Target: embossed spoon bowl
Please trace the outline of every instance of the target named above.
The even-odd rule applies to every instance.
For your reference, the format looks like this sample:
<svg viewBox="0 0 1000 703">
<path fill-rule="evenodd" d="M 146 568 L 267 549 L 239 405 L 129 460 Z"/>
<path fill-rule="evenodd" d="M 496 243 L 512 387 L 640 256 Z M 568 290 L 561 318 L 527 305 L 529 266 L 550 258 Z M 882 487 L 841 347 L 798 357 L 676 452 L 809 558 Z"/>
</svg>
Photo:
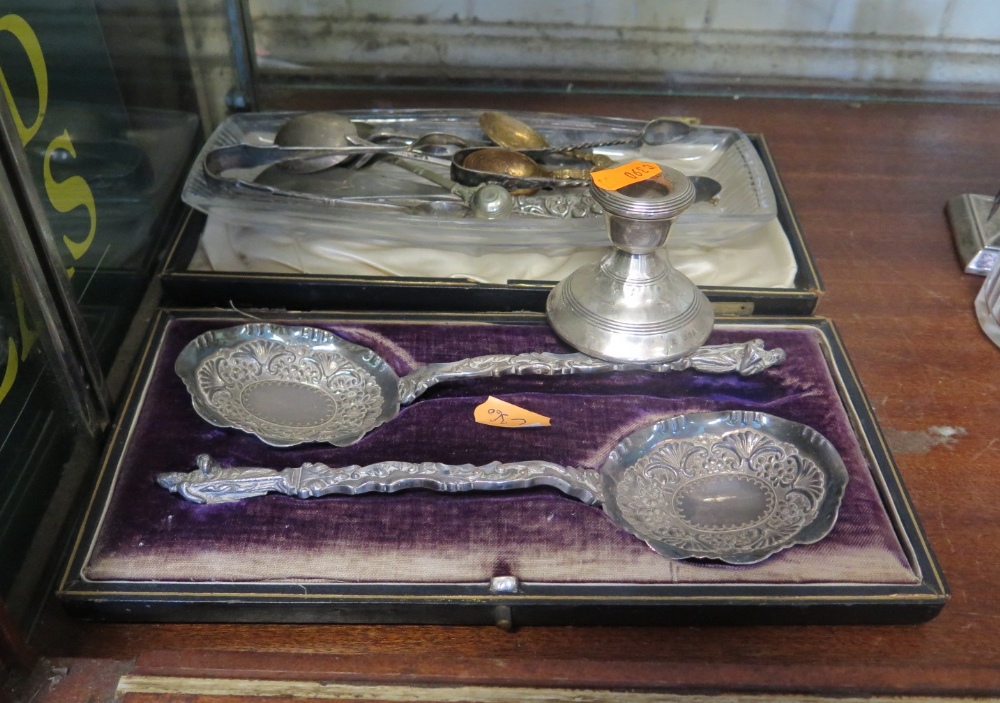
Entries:
<svg viewBox="0 0 1000 703">
<path fill-rule="evenodd" d="M 213 425 L 240 429 L 253 434 L 271 446 L 288 446 L 311 442 L 326 442 L 340 447 L 352 444 L 399 413 L 401 405 L 408 404 L 433 385 L 444 382 L 508 375 L 554 375 L 639 370 L 658 372 L 692 369 L 712 373 L 738 372 L 742 375 L 753 375 L 785 360 L 782 349 L 766 350 L 761 339 L 744 343 L 702 347 L 683 359 L 661 364 L 626 364 L 604 361 L 582 354 L 535 353 L 484 356 L 452 362 L 430 364 L 400 378 L 388 363 L 372 349 L 349 341 L 328 330 L 264 323 L 249 323 L 203 333 L 189 343 L 176 358 L 175 369 L 189 391 L 195 411 Z"/>
<path fill-rule="evenodd" d="M 280 471 L 254 467 L 223 467 L 206 455 L 198 456 L 196 471 L 160 474 L 158 484 L 194 503 L 229 503 L 276 492 L 304 499 L 333 494 L 354 495 L 369 492 L 390 492 L 419 488 L 449 492 L 509 490 L 549 485 L 585 503 L 602 507 L 610 520 L 668 558 L 710 558 L 733 564 L 752 564 L 793 545 L 814 543 L 825 537 L 835 524 L 848 479 L 848 472 L 833 444 L 810 427 L 758 412 L 718 412 L 681 415 L 649 425 L 624 439 L 611 453 L 600 471 L 567 467 L 545 461 L 495 462 L 483 466 L 396 462 L 334 468 L 313 462 Z"/>
</svg>

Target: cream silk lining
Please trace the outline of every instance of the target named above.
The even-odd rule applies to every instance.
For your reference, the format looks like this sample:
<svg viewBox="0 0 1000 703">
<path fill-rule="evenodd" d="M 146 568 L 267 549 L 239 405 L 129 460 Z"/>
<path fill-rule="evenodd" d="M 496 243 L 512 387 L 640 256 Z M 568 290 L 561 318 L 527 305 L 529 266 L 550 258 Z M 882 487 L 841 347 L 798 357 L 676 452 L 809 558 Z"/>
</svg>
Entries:
<svg viewBox="0 0 1000 703">
<path fill-rule="evenodd" d="M 295 273 L 327 275 L 461 278 L 486 283 L 505 283 L 511 280 L 558 281 L 582 265 L 599 260 L 608 249 L 604 247 L 542 249 L 518 248 L 507 251 L 500 248 L 475 255 L 462 250 L 389 245 L 337 239 L 308 230 L 261 228 L 237 224 L 209 215 L 198 252 L 189 269 L 236 272 Z M 670 262 L 700 286 L 793 288 L 797 268 L 788 238 L 777 220 L 771 220 L 752 231 L 722 243 L 700 243 L 692 237 L 678 238 L 668 246 Z"/>
</svg>

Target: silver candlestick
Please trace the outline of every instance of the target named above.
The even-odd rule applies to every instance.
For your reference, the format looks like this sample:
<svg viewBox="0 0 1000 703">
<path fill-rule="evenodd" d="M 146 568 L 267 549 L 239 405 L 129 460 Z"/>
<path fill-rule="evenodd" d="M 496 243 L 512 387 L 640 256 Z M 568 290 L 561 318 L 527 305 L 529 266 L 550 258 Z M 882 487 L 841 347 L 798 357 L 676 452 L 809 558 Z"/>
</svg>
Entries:
<svg viewBox="0 0 1000 703">
<path fill-rule="evenodd" d="M 684 357 L 702 345 L 712 331 L 714 316 L 710 302 L 690 280 L 671 265 L 658 251 L 665 244 L 673 222 L 696 198 L 695 188 L 686 176 L 673 168 L 662 167 L 662 176 L 626 186 L 618 191 L 606 190 L 591 184 L 591 195 L 604 211 L 613 250 L 598 263 L 581 267 L 557 285 L 550 294 L 547 303 L 548 318 L 555 332 L 571 346 L 589 355 L 617 362 L 667 362 Z"/>
</svg>

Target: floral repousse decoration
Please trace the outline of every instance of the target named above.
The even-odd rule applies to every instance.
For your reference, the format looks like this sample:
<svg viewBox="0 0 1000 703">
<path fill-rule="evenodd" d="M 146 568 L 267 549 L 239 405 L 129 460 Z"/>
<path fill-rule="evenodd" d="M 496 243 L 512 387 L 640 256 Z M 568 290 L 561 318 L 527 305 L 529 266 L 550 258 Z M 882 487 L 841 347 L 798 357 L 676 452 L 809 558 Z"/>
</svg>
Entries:
<svg viewBox="0 0 1000 703">
<path fill-rule="evenodd" d="M 265 339 L 254 339 L 211 354 L 199 364 L 196 374 L 197 386 L 203 402 L 232 426 L 267 436 L 277 442 L 286 441 L 290 444 L 301 441 L 302 428 L 310 428 L 317 441 L 322 441 L 326 435 L 339 436 L 354 432 L 363 433 L 379 415 L 383 406 L 383 394 L 373 375 L 350 359 L 335 351 L 320 351 L 303 344 L 293 345 Z M 295 404 L 292 410 L 279 413 L 268 408 L 268 400 L 282 393 Z"/>
<path fill-rule="evenodd" d="M 822 470 L 793 446 L 750 428 L 718 436 L 705 436 L 662 443 L 625 473 L 618 485 L 618 504 L 623 516 L 642 530 L 645 538 L 658 540 L 696 556 L 737 554 L 781 547 L 805 526 L 816 518 L 826 490 L 826 479 Z M 689 508 L 696 502 L 695 496 L 706 496 L 707 515 L 697 515 Z M 741 500 L 743 506 L 731 515 L 726 514 L 722 504 Z M 713 503 L 721 507 L 712 513 Z"/>
</svg>

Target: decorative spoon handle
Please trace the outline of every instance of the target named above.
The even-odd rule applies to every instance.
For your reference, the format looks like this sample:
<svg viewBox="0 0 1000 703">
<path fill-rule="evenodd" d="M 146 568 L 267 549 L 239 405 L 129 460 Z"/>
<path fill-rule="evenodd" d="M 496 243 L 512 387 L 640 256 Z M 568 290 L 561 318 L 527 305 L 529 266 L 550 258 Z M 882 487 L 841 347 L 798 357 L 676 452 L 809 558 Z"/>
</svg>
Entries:
<svg viewBox="0 0 1000 703">
<path fill-rule="evenodd" d="M 413 463 L 391 461 L 362 466 L 355 465 L 335 468 L 319 463 L 306 463 L 301 466 L 277 470 L 254 467 L 222 467 L 207 454 L 197 456 L 198 469 L 188 472 L 162 473 L 157 478 L 158 484 L 194 503 L 207 504 L 234 502 L 271 493 L 279 493 L 300 498 L 310 498 L 333 494 L 355 495 L 368 492 L 393 492 L 415 488 L 422 488 L 445 492 L 459 492 L 475 490 L 506 490 L 545 486 L 553 487 L 587 504 L 600 505 L 605 500 L 599 472 L 562 466 L 545 461 L 529 461 L 509 463 L 493 462 L 483 466 L 446 464 L 433 462 Z"/>
<path fill-rule="evenodd" d="M 557 150 L 575 156 L 577 155 L 573 152 L 580 152 L 585 153 L 590 150 L 601 147 L 632 144 L 636 144 L 641 145 L 641 133 L 633 136 L 620 138 L 588 142 L 574 143 L 566 146 L 556 147 Z"/>
<path fill-rule="evenodd" d="M 557 193 L 539 196 L 530 196 L 518 195 L 513 198 L 513 209 L 517 214 L 540 217 L 564 219 L 581 218 L 602 215 L 604 210 L 589 194 L 563 193 Z"/>
<path fill-rule="evenodd" d="M 726 373 L 735 371 L 744 376 L 753 375 L 784 361 L 787 356 L 782 349 L 765 350 L 763 340 L 757 339 L 744 343 L 702 346 L 689 356 L 668 363 L 638 364 L 609 362 L 583 354 L 528 353 L 516 355 L 492 355 L 475 357 L 454 362 L 430 364 L 400 378 L 400 404 L 408 404 L 435 384 L 445 381 L 492 377 L 504 375 L 562 375 L 584 373 L 607 373 L 617 371 L 636 371 L 659 372 L 680 371 L 692 368 L 705 373 Z"/>
</svg>

